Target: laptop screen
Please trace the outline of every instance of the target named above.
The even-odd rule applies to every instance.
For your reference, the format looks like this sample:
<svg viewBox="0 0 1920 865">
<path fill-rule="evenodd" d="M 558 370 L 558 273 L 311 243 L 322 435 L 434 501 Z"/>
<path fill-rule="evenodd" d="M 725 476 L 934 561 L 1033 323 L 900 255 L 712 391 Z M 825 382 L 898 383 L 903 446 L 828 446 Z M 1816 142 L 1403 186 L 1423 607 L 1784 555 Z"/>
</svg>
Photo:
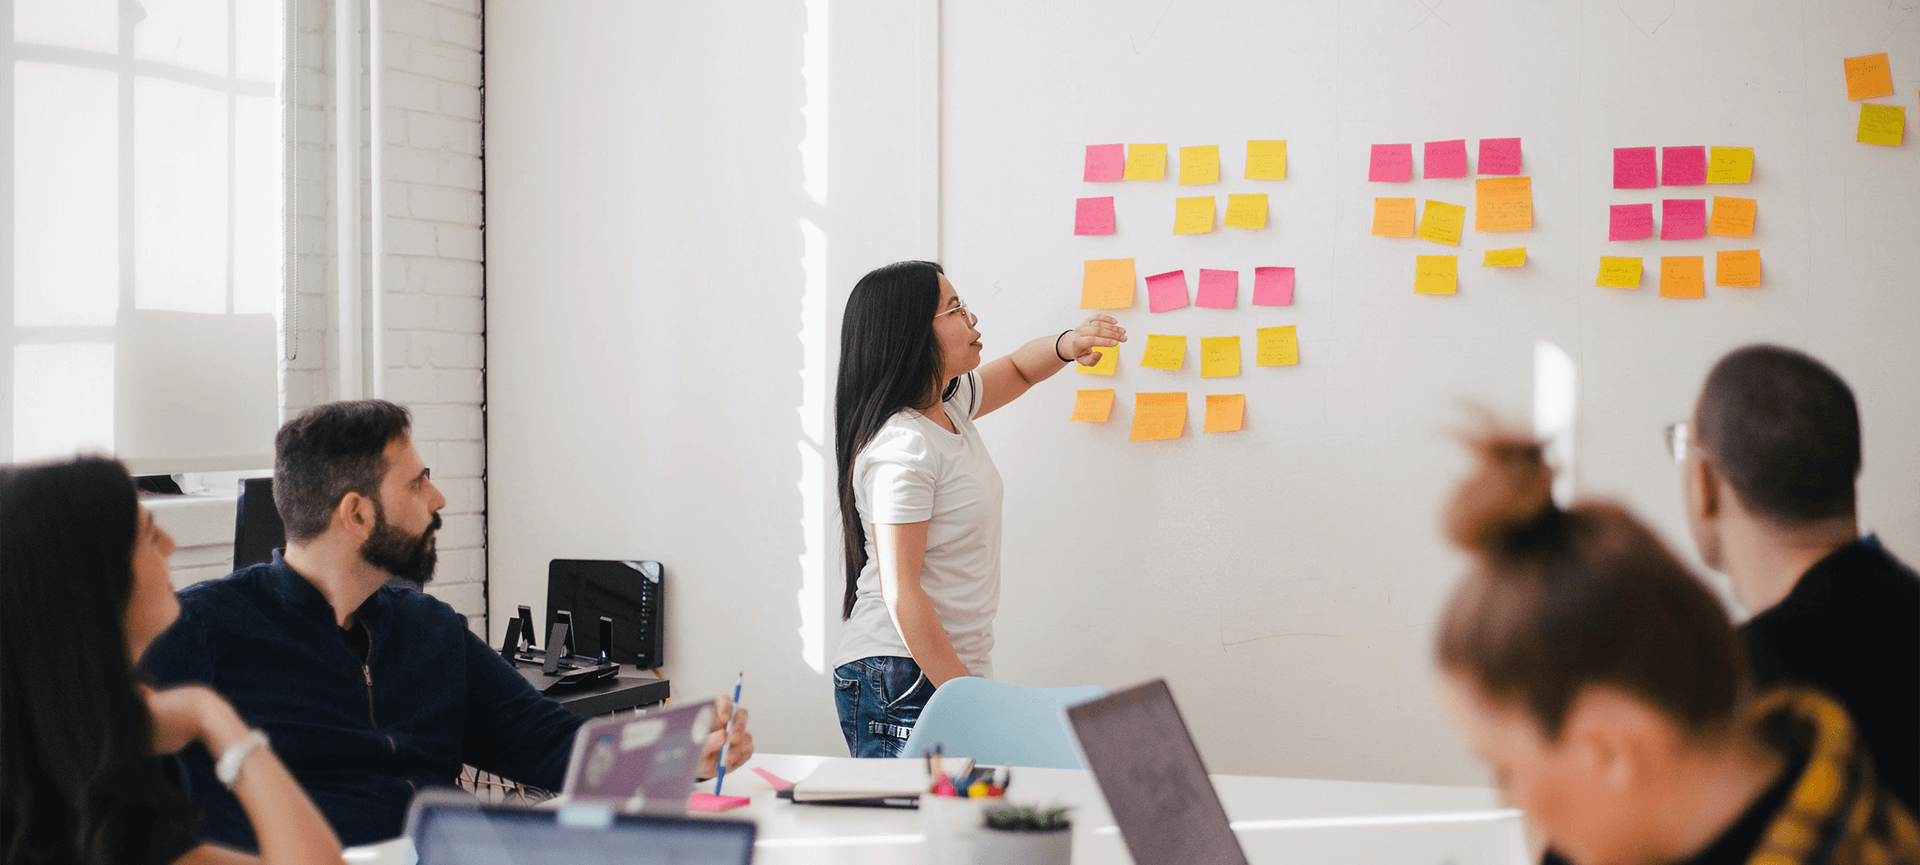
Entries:
<svg viewBox="0 0 1920 865">
<path fill-rule="evenodd" d="M 420 865 L 612 865 L 618 863 L 640 865 L 749 865 L 754 846 L 755 828 L 752 822 L 643 815 L 615 815 L 605 808 L 563 808 L 557 811 L 448 803 L 418 805 L 410 831 Z"/>
</svg>

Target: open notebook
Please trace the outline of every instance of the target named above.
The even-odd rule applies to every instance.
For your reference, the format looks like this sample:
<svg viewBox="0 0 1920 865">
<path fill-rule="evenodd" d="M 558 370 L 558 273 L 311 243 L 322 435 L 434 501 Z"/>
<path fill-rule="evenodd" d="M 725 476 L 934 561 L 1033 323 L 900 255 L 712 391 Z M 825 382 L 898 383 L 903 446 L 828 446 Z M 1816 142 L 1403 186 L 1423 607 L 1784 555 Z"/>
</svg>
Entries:
<svg viewBox="0 0 1920 865">
<path fill-rule="evenodd" d="M 876 759 L 832 758 L 826 760 L 804 779 L 782 794 L 796 802 L 843 804 L 915 806 L 919 796 L 932 785 L 923 757 Z M 948 757 L 943 760 L 942 770 L 950 774 L 972 773 L 973 759 Z"/>
</svg>

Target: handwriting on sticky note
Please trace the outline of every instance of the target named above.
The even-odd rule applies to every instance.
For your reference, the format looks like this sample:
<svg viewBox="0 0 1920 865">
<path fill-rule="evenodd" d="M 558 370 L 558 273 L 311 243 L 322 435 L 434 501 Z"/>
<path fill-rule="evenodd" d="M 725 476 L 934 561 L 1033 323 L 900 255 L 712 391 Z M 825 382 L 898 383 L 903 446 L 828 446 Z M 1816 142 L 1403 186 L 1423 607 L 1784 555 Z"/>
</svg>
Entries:
<svg viewBox="0 0 1920 865">
<path fill-rule="evenodd" d="M 1180 147 L 1180 166 L 1179 185 L 1200 185 L 1219 182 L 1219 150 L 1217 145 Z"/>
<path fill-rule="evenodd" d="M 1076 203 L 1075 235 L 1096 236 L 1113 234 L 1115 226 L 1114 198 L 1110 196 L 1105 197 L 1079 198 Z"/>
<path fill-rule="evenodd" d="M 1418 255 L 1416 263 L 1416 273 L 1415 290 L 1416 294 L 1435 295 L 1454 295 L 1457 291 L 1457 255 Z"/>
<path fill-rule="evenodd" d="M 1413 237 L 1416 229 L 1416 206 L 1414 198 L 1375 198 L 1375 205 L 1372 235 L 1384 237 Z"/>
<path fill-rule="evenodd" d="M 1286 178 L 1287 164 L 1287 142 L 1283 140 L 1249 140 L 1247 144 L 1247 158 L 1244 179 L 1253 180 L 1278 180 Z"/>
<path fill-rule="evenodd" d="M 1651 238 L 1654 225 L 1651 203 L 1609 205 L 1609 241 L 1624 241 L 1645 240 Z"/>
<path fill-rule="evenodd" d="M 1199 273 L 1199 284 L 1196 301 L 1196 305 L 1203 308 L 1226 309 L 1233 309 L 1237 302 L 1238 280 L 1238 271 L 1210 269 L 1202 268 Z"/>
<path fill-rule="evenodd" d="M 1255 306 L 1291 306 L 1293 302 L 1295 281 L 1295 267 L 1255 267 L 1255 285 L 1251 302 Z"/>
<path fill-rule="evenodd" d="M 1124 144 L 1105 144 L 1103 145 L 1087 145 L 1083 174 L 1083 182 L 1111 182 L 1123 180 L 1126 160 Z"/>
<path fill-rule="evenodd" d="M 1479 139 L 1478 173 L 1482 175 L 1517 175 L 1522 173 L 1522 150 L 1520 138 Z"/>
<path fill-rule="evenodd" d="M 1664 199 L 1662 205 L 1660 240 L 1685 240 L 1702 238 L 1705 234 L 1706 204 L 1705 199 Z"/>
<path fill-rule="evenodd" d="M 1458 245 L 1464 225 L 1465 215 L 1465 206 L 1430 200 L 1425 205 L 1416 236 L 1420 238 L 1449 245 Z"/>
<path fill-rule="evenodd" d="M 1245 394 L 1232 394 L 1228 395 L 1207 395 L 1206 400 L 1206 410 L 1203 431 L 1207 433 L 1238 431 L 1243 428 L 1245 409 Z"/>
<path fill-rule="evenodd" d="M 1656 162 L 1656 147 L 1614 148 L 1614 189 L 1632 189 L 1653 188 L 1658 185 Z"/>
<path fill-rule="evenodd" d="M 1189 306 L 1189 292 L 1184 270 L 1175 270 L 1146 277 L 1150 312 L 1159 313 Z"/>
<path fill-rule="evenodd" d="M 1757 287 L 1761 285 L 1762 269 L 1759 249 L 1748 250 L 1720 251 L 1717 255 L 1715 284 L 1719 286 L 1736 287 Z"/>
<path fill-rule="evenodd" d="M 1201 337 L 1202 378 L 1220 377 L 1232 377 L 1240 375 L 1240 336 L 1227 336 L 1223 337 Z"/>
<path fill-rule="evenodd" d="M 1123 176 L 1125 180 L 1161 180 L 1165 177 L 1166 144 L 1130 144 L 1127 149 L 1127 157 Z"/>
<path fill-rule="evenodd" d="M 1102 346 L 1094 348 L 1098 358 L 1095 364 L 1091 366 L 1076 363 L 1072 365 L 1081 373 L 1106 376 L 1113 376 L 1117 369 L 1119 357 L 1119 347 Z"/>
<path fill-rule="evenodd" d="M 1183 366 L 1186 341 L 1185 335 L 1149 334 L 1141 363 L 1142 367 L 1179 371 Z"/>
<path fill-rule="evenodd" d="M 1466 142 L 1461 140 L 1426 142 L 1424 146 L 1423 179 L 1459 178 L 1467 176 L 1467 161 Z"/>
<path fill-rule="evenodd" d="M 1659 296 L 1665 298 L 1678 298 L 1691 299 L 1704 297 L 1704 256 L 1662 256 Z"/>
<path fill-rule="evenodd" d="M 1176 198 L 1176 207 L 1175 234 L 1189 234 L 1208 233 L 1213 231 L 1215 222 L 1215 199 L 1211 195 L 1210 196 Z"/>
<path fill-rule="evenodd" d="M 1070 422 L 1104 422 L 1108 420 L 1115 397 L 1115 389 L 1087 389 L 1076 391 L 1076 401 L 1070 418 Z"/>
<path fill-rule="evenodd" d="M 1296 325 L 1259 328 L 1256 332 L 1256 365 L 1262 367 L 1295 365 L 1299 363 L 1299 352 Z"/>
<path fill-rule="evenodd" d="M 1642 266 L 1642 259 L 1638 257 L 1626 257 L 1604 256 L 1600 258 L 1600 265 L 1596 282 L 1597 287 L 1632 289 L 1639 289 Z"/>
<path fill-rule="evenodd" d="M 1893 95 L 1893 90 L 1887 53 L 1845 58 L 1844 66 L 1849 101 Z"/>
<path fill-rule="evenodd" d="M 1370 159 L 1369 182 L 1409 182 L 1412 178 L 1412 152 L 1411 143 L 1405 144 L 1380 144 L 1372 145 Z"/>
<path fill-rule="evenodd" d="M 1135 283 L 1134 259 L 1088 260 L 1084 261 L 1082 309 L 1123 309 L 1133 306 Z"/>
<path fill-rule="evenodd" d="M 1475 232 L 1494 232 L 1528 230 L 1532 227 L 1532 208 L 1531 177 L 1484 178 L 1476 181 Z"/>
<path fill-rule="evenodd" d="M 1187 394 L 1183 392 L 1168 393 L 1136 393 L 1136 400 L 1131 437 L 1132 441 L 1176 439 L 1183 435 L 1187 416 Z"/>
<path fill-rule="evenodd" d="M 1754 160 L 1754 155 L 1752 147 L 1725 147 L 1715 146 L 1710 149 L 1706 178 L 1707 184 L 1730 183 L 1750 183 Z"/>
<path fill-rule="evenodd" d="M 1904 128 L 1904 106 L 1862 103 L 1856 138 L 1857 142 L 1898 147 L 1902 143 Z"/>
<path fill-rule="evenodd" d="M 1481 267 L 1520 267 L 1526 264 L 1526 249 L 1523 247 L 1485 251 Z"/>
<path fill-rule="evenodd" d="M 1713 200 L 1712 210 L 1708 225 L 1708 233 L 1718 236 L 1752 237 L 1756 213 L 1756 199 L 1715 196 Z"/>
<path fill-rule="evenodd" d="M 1228 205 L 1223 226 L 1232 228 L 1261 229 L 1266 228 L 1268 211 L 1268 196 L 1263 193 L 1258 194 L 1229 194 Z"/>
<path fill-rule="evenodd" d="M 1668 186 L 1694 186 L 1705 184 L 1706 162 L 1706 148 L 1702 146 L 1681 146 L 1677 147 L 1663 147 L 1661 151 L 1662 159 L 1661 184 Z"/>
</svg>

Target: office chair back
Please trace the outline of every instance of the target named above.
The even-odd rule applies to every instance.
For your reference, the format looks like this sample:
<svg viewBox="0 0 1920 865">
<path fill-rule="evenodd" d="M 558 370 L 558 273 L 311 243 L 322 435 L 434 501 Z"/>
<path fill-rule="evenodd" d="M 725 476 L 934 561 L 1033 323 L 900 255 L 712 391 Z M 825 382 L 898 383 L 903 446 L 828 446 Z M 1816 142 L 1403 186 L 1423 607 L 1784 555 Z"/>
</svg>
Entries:
<svg viewBox="0 0 1920 865">
<path fill-rule="evenodd" d="M 911 758 L 925 754 L 938 742 L 948 754 L 969 757 L 982 764 L 1051 768 L 1085 768 L 1063 710 L 1066 706 L 1105 696 L 1108 690 L 1098 686 L 1042 688 L 1021 686 L 972 677 L 950 679 L 928 700 L 901 753 Z"/>
<path fill-rule="evenodd" d="M 241 491 L 236 506 L 236 522 L 233 567 L 236 571 L 251 565 L 270 561 L 272 550 L 285 545 L 285 532 L 283 523 L 273 499 L 271 477 L 246 479 L 241 482 Z"/>
</svg>

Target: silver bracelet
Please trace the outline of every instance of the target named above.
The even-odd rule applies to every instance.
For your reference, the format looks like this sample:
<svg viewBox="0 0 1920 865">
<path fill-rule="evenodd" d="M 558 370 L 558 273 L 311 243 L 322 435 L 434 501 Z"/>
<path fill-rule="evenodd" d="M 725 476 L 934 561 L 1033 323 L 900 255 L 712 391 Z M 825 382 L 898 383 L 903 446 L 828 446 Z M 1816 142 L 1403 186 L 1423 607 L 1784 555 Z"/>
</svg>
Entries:
<svg viewBox="0 0 1920 865">
<path fill-rule="evenodd" d="M 264 732 L 254 728 L 245 736 L 234 742 L 221 754 L 216 763 L 215 774 L 219 781 L 228 788 L 232 788 L 237 782 L 244 760 L 255 747 L 270 745 Z"/>
</svg>

